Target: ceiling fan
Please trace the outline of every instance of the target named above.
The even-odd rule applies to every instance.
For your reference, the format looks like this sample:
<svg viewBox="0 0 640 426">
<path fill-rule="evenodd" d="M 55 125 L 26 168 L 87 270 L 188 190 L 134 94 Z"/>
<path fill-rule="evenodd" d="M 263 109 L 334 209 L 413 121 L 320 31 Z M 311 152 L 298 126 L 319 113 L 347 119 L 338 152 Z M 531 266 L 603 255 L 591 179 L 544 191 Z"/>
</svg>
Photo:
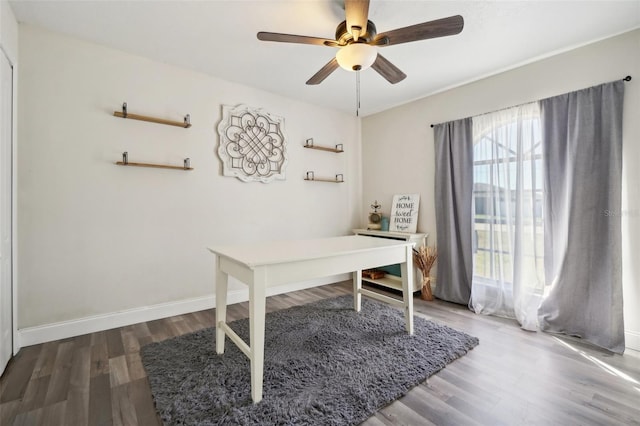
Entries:
<svg viewBox="0 0 640 426">
<path fill-rule="evenodd" d="M 306 85 L 316 85 L 320 83 L 339 67 L 352 71 L 359 71 L 371 67 L 392 84 L 396 84 L 406 78 L 406 74 L 377 52 L 377 48 L 426 39 L 455 35 L 462 31 L 464 24 L 462 16 L 458 15 L 413 25 L 377 34 L 376 27 L 372 21 L 368 20 L 369 0 L 345 0 L 345 9 L 346 19 L 337 26 L 334 40 L 307 36 L 268 32 L 257 32 L 258 40 L 292 43 L 318 45 L 339 48 L 337 55 L 307 81 Z"/>
</svg>

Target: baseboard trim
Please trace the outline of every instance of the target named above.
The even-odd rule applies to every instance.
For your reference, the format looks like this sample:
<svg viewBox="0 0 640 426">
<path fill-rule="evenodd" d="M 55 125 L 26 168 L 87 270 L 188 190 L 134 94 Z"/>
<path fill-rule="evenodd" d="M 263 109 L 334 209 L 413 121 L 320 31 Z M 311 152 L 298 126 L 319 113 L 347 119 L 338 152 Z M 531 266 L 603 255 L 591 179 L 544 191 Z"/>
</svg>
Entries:
<svg viewBox="0 0 640 426">
<path fill-rule="evenodd" d="M 630 331 L 625 331 L 625 346 L 627 349 L 631 349 L 640 352 L 640 332 Z"/>
<path fill-rule="evenodd" d="M 215 308 L 215 296 L 201 297 L 137 308 L 116 312 L 38 326 L 19 329 L 18 336 L 19 348 L 101 331 L 148 321 L 155 320 L 202 310 Z M 270 288 L 267 295 L 270 296 L 325 285 L 350 279 L 350 274 L 341 275 L 318 280 L 289 284 Z M 630 331 L 625 331 L 625 348 L 640 352 L 640 332 Z M 228 297 L 228 305 L 248 301 L 248 289 L 242 289 L 229 292 Z M 432 290 L 436 286 L 432 277 Z"/>
<path fill-rule="evenodd" d="M 137 308 L 65 321 L 38 326 L 19 329 L 18 334 L 19 347 L 23 347 L 111 329 L 125 326 L 213 308 L 215 307 L 215 295 L 207 296 Z M 288 284 L 269 288 L 267 292 L 268 296 L 310 288 L 338 282 L 350 279 L 350 274 L 341 274 L 341 275 L 297 283 Z M 227 303 L 232 304 L 248 301 L 248 289 L 244 288 L 228 292 Z"/>
</svg>

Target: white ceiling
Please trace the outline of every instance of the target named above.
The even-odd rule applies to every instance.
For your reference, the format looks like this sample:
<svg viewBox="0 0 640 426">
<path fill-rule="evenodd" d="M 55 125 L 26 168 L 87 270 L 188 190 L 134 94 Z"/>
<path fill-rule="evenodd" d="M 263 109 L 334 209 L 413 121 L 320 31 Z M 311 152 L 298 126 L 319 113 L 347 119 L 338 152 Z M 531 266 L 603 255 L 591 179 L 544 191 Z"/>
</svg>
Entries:
<svg viewBox="0 0 640 426">
<path fill-rule="evenodd" d="M 256 32 L 265 31 L 314 36 L 333 39 L 336 27 L 344 18 L 343 2 L 339 0 L 254 0 L 163 1 L 155 0 L 86 0 L 58 1 L 12 0 L 11 4 L 18 21 L 36 25 L 115 48 L 321 106 L 336 108 L 355 115 L 355 73 L 338 69 L 318 86 L 308 86 L 304 83 L 335 55 L 336 50 L 330 47 L 257 41 Z M 459 14 L 464 17 L 465 25 L 460 35 L 383 47 L 381 53 L 409 76 L 404 81 L 392 86 L 372 69 L 361 72 L 361 117 L 588 43 L 640 27 L 640 0 L 562 1 L 433 1 L 371 0 L 369 19 L 376 24 L 378 33 L 414 24 Z"/>
</svg>

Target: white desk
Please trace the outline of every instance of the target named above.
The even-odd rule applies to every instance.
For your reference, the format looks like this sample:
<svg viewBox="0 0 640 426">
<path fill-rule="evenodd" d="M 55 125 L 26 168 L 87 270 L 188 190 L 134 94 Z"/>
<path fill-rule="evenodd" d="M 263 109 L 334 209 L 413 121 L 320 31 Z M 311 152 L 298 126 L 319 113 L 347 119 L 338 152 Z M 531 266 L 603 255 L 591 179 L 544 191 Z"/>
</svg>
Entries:
<svg viewBox="0 0 640 426">
<path fill-rule="evenodd" d="M 216 353 L 224 353 L 225 333 L 251 361 L 251 395 L 255 404 L 262 399 L 263 378 L 266 292 L 267 287 L 345 273 L 353 271 L 354 309 L 359 312 L 363 295 L 404 307 L 406 331 L 413 335 L 413 299 L 410 285 L 413 281 L 412 250 L 413 243 L 362 236 L 347 236 L 312 240 L 286 241 L 237 246 L 209 247 L 210 251 L 216 255 Z M 226 324 L 227 288 L 229 274 L 249 286 L 250 347 Z M 389 264 L 401 264 L 403 288 L 403 301 L 394 299 L 362 288 L 361 270 Z"/>
</svg>

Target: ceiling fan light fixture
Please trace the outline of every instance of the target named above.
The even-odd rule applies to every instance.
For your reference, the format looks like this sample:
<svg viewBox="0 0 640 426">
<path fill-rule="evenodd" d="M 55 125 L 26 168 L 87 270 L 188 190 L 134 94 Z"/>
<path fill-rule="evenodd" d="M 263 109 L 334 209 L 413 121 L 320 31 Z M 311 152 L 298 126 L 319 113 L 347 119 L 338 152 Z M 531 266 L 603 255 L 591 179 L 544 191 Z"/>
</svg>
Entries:
<svg viewBox="0 0 640 426">
<path fill-rule="evenodd" d="M 375 62 L 377 55 L 377 49 L 373 46 L 362 43 L 352 43 L 341 48 L 336 55 L 336 59 L 339 65 L 344 69 L 350 71 L 355 71 L 364 70 L 370 67 Z"/>
</svg>

